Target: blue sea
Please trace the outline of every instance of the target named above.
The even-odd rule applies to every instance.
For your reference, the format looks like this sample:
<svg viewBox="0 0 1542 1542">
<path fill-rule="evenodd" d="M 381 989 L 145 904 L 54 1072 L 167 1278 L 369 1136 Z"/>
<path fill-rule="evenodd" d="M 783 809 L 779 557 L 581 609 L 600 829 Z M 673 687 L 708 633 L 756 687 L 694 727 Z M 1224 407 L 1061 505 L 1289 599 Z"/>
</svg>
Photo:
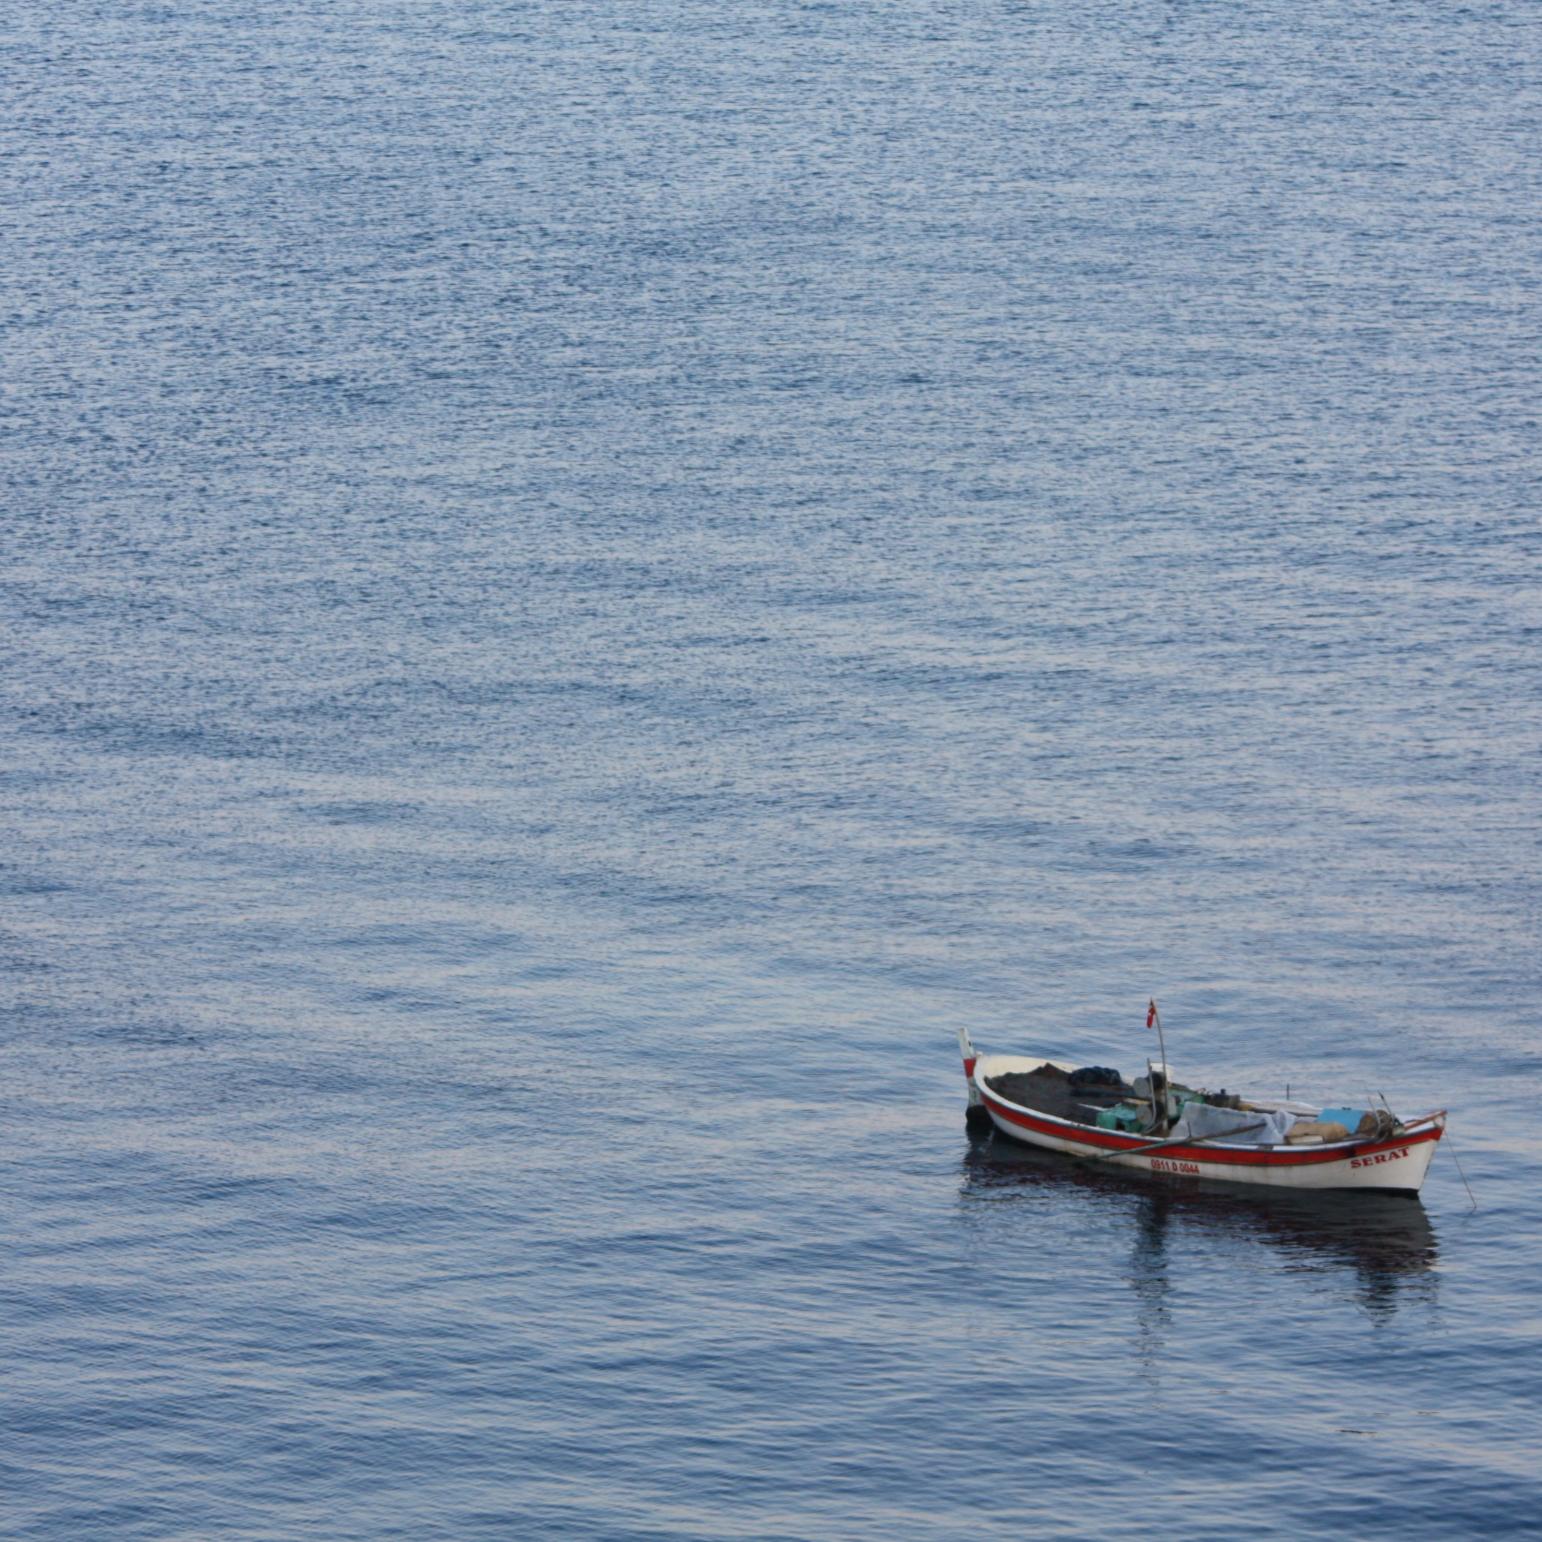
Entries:
<svg viewBox="0 0 1542 1542">
<path fill-rule="evenodd" d="M 0 1535 L 23 1542 L 757 1539 L 1449 1539 L 1536 1536 L 1542 1509 L 1542 823 L 1542 27 L 1534 4 L 1016 0 L 10 0 L 0 43 Z M 1140 1070 L 1151 995 L 1184 1080 L 1452 1116 L 1422 1198 L 1304 1202 L 1127 1177 L 969 1138 L 956 1039 Z"/>
</svg>

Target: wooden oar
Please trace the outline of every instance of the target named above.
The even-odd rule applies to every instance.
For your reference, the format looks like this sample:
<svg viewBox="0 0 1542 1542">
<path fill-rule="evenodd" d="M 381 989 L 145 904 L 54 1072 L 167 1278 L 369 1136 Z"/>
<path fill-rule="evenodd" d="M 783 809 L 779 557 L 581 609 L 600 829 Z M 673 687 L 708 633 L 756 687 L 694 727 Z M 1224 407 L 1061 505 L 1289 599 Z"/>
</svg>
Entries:
<svg viewBox="0 0 1542 1542">
<path fill-rule="evenodd" d="M 1144 1154 L 1160 1149 L 1177 1145 L 1201 1145 L 1265 1127 L 1267 1121 L 1258 1121 L 1203 1137 L 1184 1135 L 1166 1139 L 1136 1147 L 1086 1154 L 1083 1159 L 1097 1161 L 1121 1156 Z"/>
</svg>

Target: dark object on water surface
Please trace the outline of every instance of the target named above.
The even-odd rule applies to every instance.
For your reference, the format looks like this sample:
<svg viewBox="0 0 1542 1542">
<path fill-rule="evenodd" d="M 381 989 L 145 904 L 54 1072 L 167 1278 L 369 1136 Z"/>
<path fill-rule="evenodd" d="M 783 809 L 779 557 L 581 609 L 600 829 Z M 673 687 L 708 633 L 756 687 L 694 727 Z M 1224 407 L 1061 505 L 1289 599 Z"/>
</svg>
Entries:
<svg viewBox="0 0 1542 1542">
<path fill-rule="evenodd" d="M 983 1104 L 971 1104 L 966 1106 L 966 1130 L 971 1136 L 982 1137 L 990 1134 L 994 1128 L 990 1115 Z"/>
</svg>

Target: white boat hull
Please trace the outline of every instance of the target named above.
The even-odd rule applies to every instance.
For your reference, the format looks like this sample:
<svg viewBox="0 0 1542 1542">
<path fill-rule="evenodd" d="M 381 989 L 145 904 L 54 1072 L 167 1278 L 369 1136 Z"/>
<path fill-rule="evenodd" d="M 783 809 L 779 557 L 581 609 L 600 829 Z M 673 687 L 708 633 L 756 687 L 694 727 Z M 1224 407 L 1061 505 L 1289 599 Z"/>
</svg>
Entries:
<svg viewBox="0 0 1542 1542">
<path fill-rule="evenodd" d="M 1256 1146 L 1220 1141 L 1171 1145 L 1145 1152 L 1152 1140 L 1078 1124 L 1011 1103 L 987 1084 L 987 1076 L 1037 1063 L 1020 1057 L 992 1057 L 965 1060 L 972 1103 L 979 1102 L 1000 1134 L 1025 1144 L 1100 1161 L 1101 1165 L 1137 1170 L 1172 1179 L 1201 1179 L 1296 1190 L 1353 1190 L 1418 1193 L 1446 1124 L 1445 1112 L 1425 1115 L 1386 1139 L 1356 1138 L 1331 1144 L 1296 1146 Z"/>
</svg>

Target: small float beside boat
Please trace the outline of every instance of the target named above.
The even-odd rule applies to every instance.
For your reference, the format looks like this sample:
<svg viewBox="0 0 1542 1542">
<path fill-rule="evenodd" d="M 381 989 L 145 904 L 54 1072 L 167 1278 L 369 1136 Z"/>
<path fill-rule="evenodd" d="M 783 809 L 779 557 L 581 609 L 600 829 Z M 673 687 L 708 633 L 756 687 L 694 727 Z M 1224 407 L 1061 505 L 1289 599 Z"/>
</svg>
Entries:
<svg viewBox="0 0 1542 1542">
<path fill-rule="evenodd" d="M 985 1122 L 1011 1140 L 1119 1167 L 1165 1175 L 1301 1190 L 1367 1190 L 1418 1193 L 1447 1122 L 1444 1109 L 1404 1122 L 1386 1108 L 1322 1108 L 1290 1100 L 1234 1095 L 1186 1086 L 1171 1077 L 1164 1060 L 1130 1083 L 1115 1070 L 1037 1055 L 977 1055 L 966 1029 L 959 1030 L 972 1121 Z"/>
</svg>

